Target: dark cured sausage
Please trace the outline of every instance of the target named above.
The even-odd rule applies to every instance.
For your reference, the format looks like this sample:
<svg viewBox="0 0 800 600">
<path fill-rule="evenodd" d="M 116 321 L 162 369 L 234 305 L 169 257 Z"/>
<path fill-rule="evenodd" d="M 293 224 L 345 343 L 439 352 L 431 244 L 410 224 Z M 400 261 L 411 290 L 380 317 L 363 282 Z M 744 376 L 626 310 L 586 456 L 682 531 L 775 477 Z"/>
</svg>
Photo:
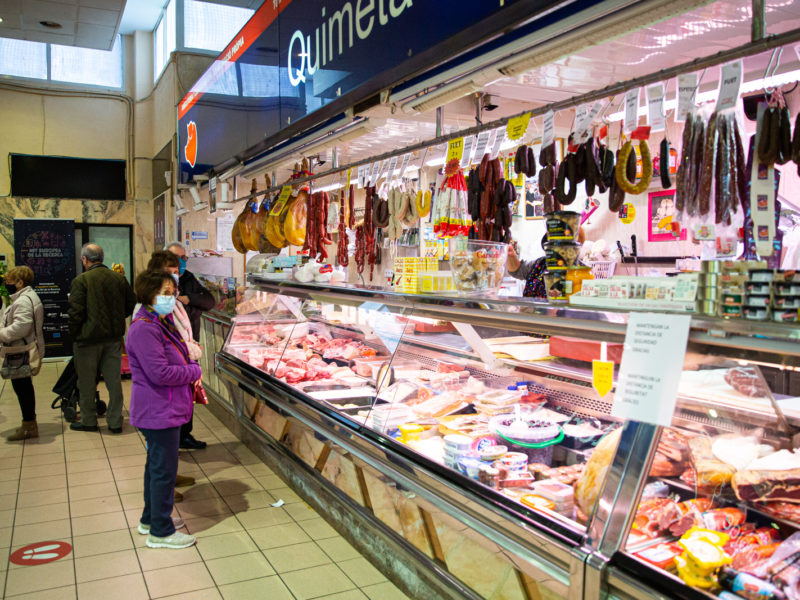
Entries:
<svg viewBox="0 0 800 600">
<path fill-rule="evenodd" d="M 691 154 L 693 133 L 693 127 L 694 117 L 692 113 L 686 115 L 682 139 L 681 158 L 676 175 L 676 186 L 675 207 L 678 212 L 682 212 L 686 204 L 688 192 L 688 184 L 690 177 Z"/>
<path fill-rule="evenodd" d="M 349 238 L 347 232 L 347 221 L 348 217 L 347 208 L 347 196 L 352 194 L 352 185 L 347 194 L 343 192 L 340 197 L 340 216 L 338 228 L 337 253 L 337 261 L 340 266 L 347 267 L 349 263 L 348 250 Z"/>
<path fill-rule="evenodd" d="M 666 137 L 662 141 L 660 147 L 659 167 L 659 171 L 662 187 L 666 189 L 670 188 L 672 183 L 670 176 L 669 164 L 670 152 L 670 145 Z"/>
<path fill-rule="evenodd" d="M 698 201 L 700 215 L 707 215 L 710 209 L 710 203 L 712 184 L 718 175 L 716 165 L 718 144 L 719 142 L 717 133 L 718 119 L 718 115 L 714 112 L 709 121 L 703 148 Z"/>
<path fill-rule="evenodd" d="M 791 127 L 790 117 L 788 108 L 784 107 L 780 109 L 777 109 L 778 113 L 778 150 L 776 160 L 777 164 L 782 165 L 790 160 L 792 152 Z"/>
<path fill-rule="evenodd" d="M 694 123 L 692 138 L 691 149 L 687 187 L 686 206 L 686 210 L 689 215 L 693 215 L 697 212 L 698 202 L 698 197 L 702 167 L 703 144 L 705 140 L 705 124 L 701 118 L 697 118 Z"/>
<path fill-rule="evenodd" d="M 609 209 L 613 212 L 618 212 L 623 206 L 625 199 L 625 191 L 618 185 L 616 177 L 613 177 L 609 190 Z M 619 161 L 619 151 L 616 152 L 616 160 Z"/>
</svg>

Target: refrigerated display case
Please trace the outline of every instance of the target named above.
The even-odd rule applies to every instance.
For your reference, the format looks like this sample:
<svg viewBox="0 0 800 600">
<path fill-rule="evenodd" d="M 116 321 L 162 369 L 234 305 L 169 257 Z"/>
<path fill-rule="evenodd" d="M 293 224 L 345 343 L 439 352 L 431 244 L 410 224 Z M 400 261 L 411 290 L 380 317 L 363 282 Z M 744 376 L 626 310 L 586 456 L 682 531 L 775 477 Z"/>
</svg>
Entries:
<svg viewBox="0 0 800 600">
<path fill-rule="evenodd" d="M 511 299 L 399 294 L 372 288 L 254 280 L 238 308 L 223 348 L 215 357 L 217 370 L 241 398 L 233 402 L 241 423 L 282 448 L 341 493 L 361 516 L 397 537 L 419 565 L 465 597 L 495 598 L 706 597 L 719 591 L 714 578 L 721 564 L 699 578 L 685 568 L 676 575 L 674 563 L 694 559 L 697 543 L 679 539 L 688 531 L 719 529 L 738 545 L 727 548 L 734 567 L 750 569 L 752 560 L 762 560 L 796 529 L 792 494 L 782 492 L 792 473 L 765 475 L 765 467 L 792 465 L 793 453 L 774 454 L 781 447 L 791 448 L 800 414 L 800 400 L 778 394 L 775 382 L 800 367 L 800 328 L 783 324 L 743 323 L 711 318 L 693 319 L 672 428 L 615 419 L 611 414 L 613 391 L 602 399 L 592 386 L 592 360 L 605 351 L 618 373 L 628 316 L 625 312 L 588 310 Z M 387 572 L 397 568 L 391 556 L 376 556 Z M 399 583 L 413 596 L 424 596 L 411 580 Z"/>
</svg>

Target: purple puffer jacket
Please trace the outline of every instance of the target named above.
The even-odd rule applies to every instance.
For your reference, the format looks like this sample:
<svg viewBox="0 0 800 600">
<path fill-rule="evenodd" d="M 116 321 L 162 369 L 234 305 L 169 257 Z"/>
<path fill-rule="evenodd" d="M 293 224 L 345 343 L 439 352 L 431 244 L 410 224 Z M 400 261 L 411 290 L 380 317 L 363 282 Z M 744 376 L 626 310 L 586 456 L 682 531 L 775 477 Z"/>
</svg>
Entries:
<svg viewBox="0 0 800 600">
<path fill-rule="evenodd" d="M 180 426 L 189 421 L 192 413 L 192 383 L 201 378 L 201 368 L 197 363 L 188 359 L 188 352 L 182 339 L 160 322 L 157 315 L 142 307 L 136 315 L 129 329 L 126 344 L 132 379 L 129 423 L 136 427 L 147 429 L 163 429 Z"/>
</svg>

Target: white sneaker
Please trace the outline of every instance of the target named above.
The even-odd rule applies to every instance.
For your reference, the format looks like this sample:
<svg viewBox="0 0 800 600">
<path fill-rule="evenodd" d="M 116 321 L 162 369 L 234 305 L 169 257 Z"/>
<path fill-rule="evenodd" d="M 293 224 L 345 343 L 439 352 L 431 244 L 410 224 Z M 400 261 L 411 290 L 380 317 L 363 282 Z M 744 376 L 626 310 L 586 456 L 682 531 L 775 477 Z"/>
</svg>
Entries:
<svg viewBox="0 0 800 600">
<path fill-rule="evenodd" d="M 190 547 L 196 543 L 196 537 L 192 535 L 186 534 L 177 531 L 168 537 L 160 538 L 149 534 L 145 544 L 151 548 L 161 548 L 178 549 Z"/>
<path fill-rule="evenodd" d="M 183 528 L 185 524 L 182 518 L 178 516 L 173 516 L 172 519 L 174 527 L 177 529 Z M 150 530 L 150 525 L 147 525 L 140 522 L 137 529 L 140 534 L 145 535 L 149 534 Z"/>
</svg>

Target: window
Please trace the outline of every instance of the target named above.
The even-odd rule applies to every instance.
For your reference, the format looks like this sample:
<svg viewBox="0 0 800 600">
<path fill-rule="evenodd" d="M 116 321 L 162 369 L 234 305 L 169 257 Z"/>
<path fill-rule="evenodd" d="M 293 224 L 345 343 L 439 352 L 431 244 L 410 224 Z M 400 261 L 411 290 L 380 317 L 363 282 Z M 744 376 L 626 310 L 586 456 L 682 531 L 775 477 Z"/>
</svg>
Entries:
<svg viewBox="0 0 800 600">
<path fill-rule="evenodd" d="M 118 35 L 111 51 L 106 51 L 69 46 L 51 45 L 51 61 L 50 68 L 52 80 L 66 82 L 116 88 L 123 87 L 122 41 Z"/>
<path fill-rule="evenodd" d="M 170 0 L 166 6 L 161 19 L 154 32 L 154 81 L 158 79 L 167 63 L 171 54 L 176 48 L 176 0 Z"/>
<path fill-rule="evenodd" d="M 46 43 L 42 43 L 5 38 L 0 38 L 0 74 L 7 75 L 40 79 L 47 79 L 48 75 Z"/>
<path fill-rule="evenodd" d="M 253 10 L 195 0 L 184 0 L 184 46 L 188 48 L 208 50 L 220 52 L 227 46 L 254 13 Z"/>
</svg>

